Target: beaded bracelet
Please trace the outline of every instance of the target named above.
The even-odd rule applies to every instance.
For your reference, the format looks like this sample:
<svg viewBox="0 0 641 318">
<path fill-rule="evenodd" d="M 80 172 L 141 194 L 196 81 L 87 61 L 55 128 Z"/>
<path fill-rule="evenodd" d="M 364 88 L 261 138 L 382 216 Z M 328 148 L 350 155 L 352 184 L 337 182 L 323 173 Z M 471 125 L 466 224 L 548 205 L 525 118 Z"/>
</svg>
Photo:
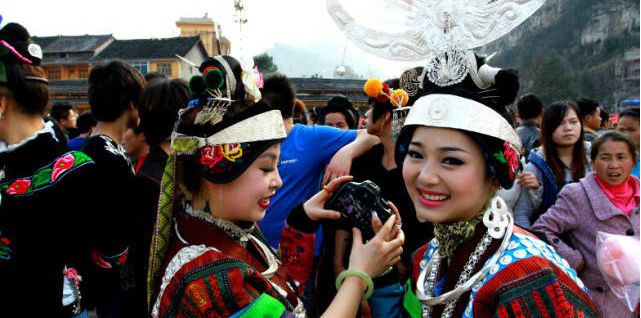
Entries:
<svg viewBox="0 0 641 318">
<path fill-rule="evenodd" d="M 374 290 L 374 284 L 372 280 L 368 274 L 362 271 L 353 269 L 348 269 L 341 272 L 336 279 L 335 285 L 337 290 L 339 290 L 346 276 L 356 276 L 363 280 L 367 285 L 367 289 L 365 293 L 362 297 L 363 301 L 364 300 L 370 297 Z"/>
</svg>

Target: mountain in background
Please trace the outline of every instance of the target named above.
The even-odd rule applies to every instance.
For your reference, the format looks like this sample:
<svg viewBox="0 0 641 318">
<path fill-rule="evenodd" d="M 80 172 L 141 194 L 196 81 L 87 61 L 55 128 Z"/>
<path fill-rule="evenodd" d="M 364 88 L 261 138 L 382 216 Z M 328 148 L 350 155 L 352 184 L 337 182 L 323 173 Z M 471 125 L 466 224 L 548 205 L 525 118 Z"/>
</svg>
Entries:
<svg viewBox="0 0 641 318">
<path fill-rule="evenodd" d="M 538 94 L 546 104 L 559 100 L 585 97 L 597 100 L 612 112 L 623 99 L 639 99 L 639 0 L 548 0 L 539 10 L 522 24 L 498 40 L 475 50 L 486 55 L 498 52 L 489 64 L 518 70 L 521 82 L 520 95 L 530 92 Z M 310 77 L 337 78 L 336 69 L 341 63 L 344 47 L 336 43 L 324 42 L 314 42 L 302 47 L 278 44 L 265 52 L 272 57 L 280 72 L 292 77 Z M 381 74 L 380 63 L 373 63 L 362 56 L 360 52 L 348 51 L 345 62 L 349 71 L 342 78 L 390 77 Z"/>
<path fill-rule="evenodd" d="M 358 79 L 374 76 L 379 76 L 375 68 L 364 60 L 352 58 L 347 56 L 344 64 L 348 71 L 341 77 L 336 74 L 337 67 L 341 64 L 344 48 L 328 42 L 314 42 L 310 44 L 302 47 L 296 47 L 289 45 L 278 43 L 272 48 L 266 51 L 267 54 L 273 57 L 273 63 L 278 66 L 278 71 L 291 77 L 343 78 Z"/>
<path fill-rule="evenodd" d="M 520 95 L 530 91 L 540 95 L 546 104 L 558 100 L 582 97 L 594 98 L 612 110 L 624 99 L 639 98 L 639 1 L 623 0 L 548 0 L 535 14 L 514 30 L 498 40 L 484 47 L 480 51 L 486 53 L 499 52 L 489 64 L 518 69 L 521 81 Z"/>
</svg>

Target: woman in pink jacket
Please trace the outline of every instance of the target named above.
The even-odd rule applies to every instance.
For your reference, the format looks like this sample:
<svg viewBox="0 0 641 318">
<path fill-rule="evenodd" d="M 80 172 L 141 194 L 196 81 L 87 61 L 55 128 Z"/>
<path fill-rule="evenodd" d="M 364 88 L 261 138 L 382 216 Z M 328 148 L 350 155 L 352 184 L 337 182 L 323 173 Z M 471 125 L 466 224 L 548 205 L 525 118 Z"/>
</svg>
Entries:
<svg viewBox="0 0 641 318">
<path fill-rule="evenodd" d="M 545 237 L 578 273 L 578 275 L 588 288 L 595 303 L 604 317 L 631 317 L 636 316 L 628 310 L 624 301 L 617 298 L 609 288 L 597 265 L 596 252 L 597 231 L 613 234 L 632 236 L 639 240 L 639 180 L 631 175 L 631 171 L 635 164 L 636 156 L 634 143 L 630 138 L 616 132 L 608 132 L 594 142 L 591 149 L 591 158 L 594 171 L 577 183 L 570 184 L 563 188 L 554 206 L 541 216 L 532 227 L 531 231 L 542 233 Z"/>
</svg>

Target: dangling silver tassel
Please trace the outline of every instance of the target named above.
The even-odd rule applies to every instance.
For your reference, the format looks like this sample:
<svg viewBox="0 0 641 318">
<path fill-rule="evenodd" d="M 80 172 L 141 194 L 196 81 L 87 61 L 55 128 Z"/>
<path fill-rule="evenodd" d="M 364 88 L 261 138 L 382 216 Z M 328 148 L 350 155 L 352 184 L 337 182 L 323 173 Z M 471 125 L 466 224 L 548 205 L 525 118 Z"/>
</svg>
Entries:
<svg viewBox="0 0 641 318">
<path fill-rule="evenodd" d="M 408 114 L 411 107 L 407 106 L 405 107 L 399 108 L 394 110 L 393 112 L 392 129 L 392 133 L 394 140 L 396 140 L 398 136 Z"/>
</svg>

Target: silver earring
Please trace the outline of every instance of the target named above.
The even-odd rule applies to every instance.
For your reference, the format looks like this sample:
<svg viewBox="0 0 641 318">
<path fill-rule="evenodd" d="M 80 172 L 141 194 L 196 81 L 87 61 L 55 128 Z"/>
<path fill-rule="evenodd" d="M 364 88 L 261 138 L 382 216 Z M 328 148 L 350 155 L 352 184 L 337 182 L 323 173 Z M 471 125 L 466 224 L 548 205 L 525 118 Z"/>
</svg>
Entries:
<svg viewBox="0 0 641 318">
<path fill-rule="evenodd" d="M 510 215 L 505 202 L 499 196 L 494 196 L 491 201 L 489 211 L 487 211 L 483 217 L 483 223 L 488 229 L 489 235 L 495 239 L 499 239 L 502 238 L 509 223 L 509 219 Z"/>
</svg>

